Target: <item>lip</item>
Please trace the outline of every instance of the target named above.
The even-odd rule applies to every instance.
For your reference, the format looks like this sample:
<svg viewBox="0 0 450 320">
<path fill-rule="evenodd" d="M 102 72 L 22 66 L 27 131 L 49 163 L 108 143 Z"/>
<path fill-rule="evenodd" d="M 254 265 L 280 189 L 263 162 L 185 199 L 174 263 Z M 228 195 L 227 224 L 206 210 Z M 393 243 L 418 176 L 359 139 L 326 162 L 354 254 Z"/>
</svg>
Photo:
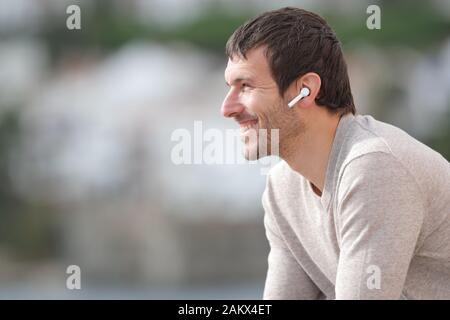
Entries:
<svg viewBox="0 0 450 320">
<path fill-rule="evenodd" d="M 246 120 L 239 122 L 240 127 L 241 126 L 252 125 L 257 123 L 259 121 L 256 119 L 249 119 L 251 120 Z"/>
<path fill-rule="evenodd" d="M 247 120 L 239 122 L 240 127 L 240 131 L 242 135 L 243 134 L 247 133 L 250 129 L 254 129 L 254 127 L 258 122 L 258 120 L 256 119 L 250 119 L 252 120 Z"/>
</svg>

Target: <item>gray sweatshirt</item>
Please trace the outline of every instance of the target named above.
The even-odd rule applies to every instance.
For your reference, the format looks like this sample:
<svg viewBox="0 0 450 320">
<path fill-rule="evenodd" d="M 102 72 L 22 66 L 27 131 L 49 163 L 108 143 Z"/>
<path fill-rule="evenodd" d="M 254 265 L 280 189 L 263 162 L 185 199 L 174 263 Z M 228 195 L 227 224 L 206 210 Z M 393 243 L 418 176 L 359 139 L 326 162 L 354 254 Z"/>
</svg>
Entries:
<svg viewBox="0 0 450 320">
<path fill-rule="evenodd" d="M 265 212 L 264 219 L 266 233 L 270 246 L 267 275 L 263 299 L 450 299 L 450 164 L 438 153 L 416 140 L 400 129 L 367 116 L 347 114 L 342 117 L 337 128 L 329 158 L 322 197 L 317 195 L 308 181 L 282 161 L 270 170 L 262 200 Z"/>
</svg>

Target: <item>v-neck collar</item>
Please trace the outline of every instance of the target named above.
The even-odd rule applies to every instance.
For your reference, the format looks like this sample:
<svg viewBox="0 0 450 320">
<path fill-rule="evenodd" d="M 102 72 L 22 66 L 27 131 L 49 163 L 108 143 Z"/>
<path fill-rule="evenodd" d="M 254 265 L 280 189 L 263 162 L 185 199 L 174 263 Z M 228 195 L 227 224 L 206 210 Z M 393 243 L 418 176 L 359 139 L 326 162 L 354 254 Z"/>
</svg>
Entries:
<svg viewBox="0 0 450 320">
<path fill-rule="evenodd" d="M 342 145 L 345 142 L 348 131 L 348 129 L 355 117 L 352 113 L 348 113 L 340 117 L 340 118 L 334 137 L 328 161 L 325 178 L 324 186 L 320 200 L 324 209 L 328 210 L 334 191 L 333 181 L 338 173 L 339 168 L 336 168 Z M 312 193 L 314 191 L 311 189 Z"/>
</svg>

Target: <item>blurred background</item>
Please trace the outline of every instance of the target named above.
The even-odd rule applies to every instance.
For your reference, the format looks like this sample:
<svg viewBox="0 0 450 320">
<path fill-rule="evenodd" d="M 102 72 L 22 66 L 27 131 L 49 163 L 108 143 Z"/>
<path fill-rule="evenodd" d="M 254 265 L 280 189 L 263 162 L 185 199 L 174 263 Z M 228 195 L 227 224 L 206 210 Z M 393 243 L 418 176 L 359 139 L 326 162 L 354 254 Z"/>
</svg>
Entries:
<svg viewBox="0 0 450 320">
<path fill-rule="evenodd" d="M 0 298 L 86 299 L 258 299 L 262 297 L 269 248 L 264 234 L 261 198 L 265 180 L 258 165 L 174 165 L 169 157 L 172 149 L 171 132 L 181 127 L 193 132 L 194 121 L 203 120 L 203 128 L 236 129 L 234 122 L 221 118 L 220 105 L 227 91 L 223 76 L 227 60 L 224 54 L 224 44 L 235 28 L 251 17 L 268 10 L 290 5 L 313 11 L 325 17 L 342 42 L 349 69 L 352 88 L 358 112 L 398 126 L 450 159 L 450 1 L 311 1 L 167 0 L 88 1 L 64 0 L 0 0 Z M 381 7 L 381 30 L 368 30 L 366 7 L 375 3 Z M 76 3 L 81 9 L 81 30 L 68 30 L 66 7 Z M 81 267 L 81 290 L 68 290 L 66 269 L 70 264 Z"/>
</svg>

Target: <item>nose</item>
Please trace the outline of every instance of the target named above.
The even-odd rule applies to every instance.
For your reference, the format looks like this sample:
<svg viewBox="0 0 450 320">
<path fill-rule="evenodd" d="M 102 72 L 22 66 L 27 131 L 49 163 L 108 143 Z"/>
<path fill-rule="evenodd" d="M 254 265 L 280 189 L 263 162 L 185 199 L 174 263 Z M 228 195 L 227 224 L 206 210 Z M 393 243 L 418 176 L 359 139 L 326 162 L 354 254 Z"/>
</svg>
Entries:
<svg viewBox="0 0 450 320">
<path fill-rule="evenodd" d="M 243 112 L 245 108 L 238 100 L 236 95 L 231 91 L 230 91 L 223 101 L 221 108 L 221 114 L 225 117 L 234 117 Z"/>
</svg>

